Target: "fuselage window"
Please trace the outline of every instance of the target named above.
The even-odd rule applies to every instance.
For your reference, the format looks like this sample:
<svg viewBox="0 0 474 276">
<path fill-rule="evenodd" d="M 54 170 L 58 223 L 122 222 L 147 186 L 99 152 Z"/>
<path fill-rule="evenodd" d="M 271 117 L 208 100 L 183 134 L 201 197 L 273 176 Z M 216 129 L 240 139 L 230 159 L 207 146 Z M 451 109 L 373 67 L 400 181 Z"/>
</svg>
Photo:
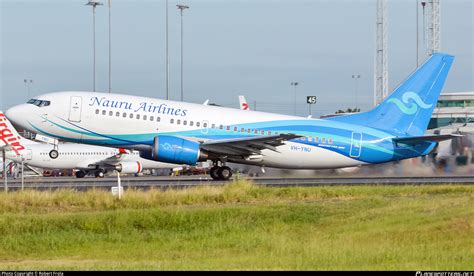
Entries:
<svg viewBox="0 0 474 276">
<path fill-rule="evenodd" d="M 203 127 L 207 128 L 206 127 L 209 125 L 207 123 L 203 123 Z"/>
<path fill-rule="evenodd" d="M 312 137 L 308 137 L 308 141 L 311 142 L 312 142 Z"/>
<path fill-rule="evenodd" d="M 151 116 L 149 117 L 150 121 L 154 121 L 154 116 Z"/>
<path fill-rule="evenodd" d="M 109 111 L 109 116 L 113 116 L 113 111 Z"/>
<path fill-rule="evenodd" d="M 196 122 L 196 127 L 200 127 L 200 122 Z"/>
<path fill-rule="evenodd" d="M 177 123 L 178 125 L 182 122 L 181 121 L 180 119 L 177 119 Z"/>
<path fill-rule="evenodd" d="M 143 115 L 143 120 L 147 120 L 147 115 Z"/>
<path fill-rule="evenodd" d="M 187 125 L 187 121 L 185 120 L 183 120 L 183 125 Z"/>
<path fill-rule="evenodd" d="M 136 119 L 140 119 L 140 114 L 137 114 L 136 117 Z"/>
<path fill-rule="evenodd" d="M 174 123 L 174 119 L 170 119 L 170 123 L 173 124 Z"/>
<path fill-rule="evenodd" d="M 254 134 L 258 134 L 258 130 L 256 128 L 254 131 Z"/>
<path fill-rule="evenodd" d="M 229 126 L 227 126 L 226 129 L 228 131 L 230 131 L 231 127 Z"/>
<path fill-rule="evenodd" d="M 120 117 L 120 112 L 116 112 L 116 117 Z"/>
<path fill-rule="evenodd" d="M 129 118 L 133 118 L 134 117 L 132 112 L 131 114 L 130 112 Z"/>
<path fill-rule="evenodd" d="M 189 125 L 192 126 L 193 126 L 194 122 L 192 121 L 190 121 Z"/>
<path fill-rule="evenodd" d="M 319 137 L 314 137 L 314 142 L 317 143 L 319 142 Z"/>
<path fill-rule="evenodd" d="M 106 115 L 106 110 L 102 110 L 102 115 Z"/>
<path fill-rule="evenodd" d="M 222 130 L 223 129 L 223 125 L 220 125 L 219 128 L 220 129 Z"/>
<path fill-rule="evenodd" d="M 240 131 L 241 132 L 245 132 L 245 128 L 241 128 Z"/>
<path fill-rule="evenodd" d="M 234 132 L 238 132 L 238 127 L 234 127 Z"/>
<path fill-rule="evenodd" d="M 100 110 L 98 109 L 96 109 L 95 114 L 99 114 L 100 112 Z"/>
<path fill-rule="evenodd" d="M 127 113 L 125 111 L 122 116 L 124 118 L 128 117 L 127 116 Z"/>
<path fill-rule="evenodd" d="M 251 133 L 251 129 L 247 129 L 247 132 L 250 133 Z"/>
<path fill-rule="evenodd" d="M 328 138 L 328 143 L 330 144 L 334 143 L 333 142 L 332 138 Z"/>
<path fill-rule="evenodd" d="M 212 124 L 211 128 L 214 128 L 212 129 L 216 128 L 215 124 Z"/>
<path fill-rule="evenodd" d="M 261 132 L 261 135 L 265 135 L 265 131 L 263 129 Z"/>
<path fill-rule="evenodd" d="M 321 142 L 324 144 L 326 142 L 326 138 L 322 137 L 324 138 L 321 138 Z"/>
<path fill-rule="evenodd" d="M 159 117 L 157 117 L 156 120 L 158 122 L 160 122 L 161 118 Z"/>
<path fill-rule="evenodd" d="M 273 133 L 270 131 L 268 131 L 268 135 L 271 135 Z"/>
</svg>

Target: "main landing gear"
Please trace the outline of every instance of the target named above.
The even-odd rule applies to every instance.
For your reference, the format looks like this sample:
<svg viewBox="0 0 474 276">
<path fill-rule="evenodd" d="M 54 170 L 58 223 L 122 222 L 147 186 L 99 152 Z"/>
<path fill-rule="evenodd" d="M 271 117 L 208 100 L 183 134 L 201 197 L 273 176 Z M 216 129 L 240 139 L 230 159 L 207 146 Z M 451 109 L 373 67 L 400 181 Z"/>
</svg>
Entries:
<svg viewBox="0 0 474 276">
<path fill-rule="evenodd" d="M 214 166 L 210 169 L 210 175 L 213 179 L 214 180 L 221 180 L 225 181 L 230 179 L 232 175 L 232 171 L 230 167 L 223 165 L 225 166 L 218 166 L 217 162 L 214 162 Z"/>
<path fill-rule="evenodd" d="M 79 178 L 83 178 L 90 173 L 92 173 L 93 172 L 95 177 L 98 178 L 104 178 L 106 173 L 107 173 L 107 170 L 103 168 L 99 168 L 93 171 L 88 171 L 80 170 L 76 172 L 76 177 Z"/>
<path fill-rule="evenodd" d="M 78 171 L 77 171 L 75 175 L 76 175 L 77 178 L 84 178 L 86 176 L 87 172 L 80 170 Z"/>
<path fill-rule="evenodd" d="M 98 168 L 100 169 L 96 170 L 94 174 L 96 178 L 104 178 L 106 171 L 106 170 L 102 168 Z"/>
</svg>

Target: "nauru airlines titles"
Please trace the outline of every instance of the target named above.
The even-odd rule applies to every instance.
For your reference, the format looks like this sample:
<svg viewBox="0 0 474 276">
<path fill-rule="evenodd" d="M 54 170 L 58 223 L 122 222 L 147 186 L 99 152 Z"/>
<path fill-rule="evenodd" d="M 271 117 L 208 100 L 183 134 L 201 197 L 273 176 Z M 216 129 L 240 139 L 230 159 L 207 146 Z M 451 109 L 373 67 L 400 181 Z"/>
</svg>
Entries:
<svg viewBox="0 0 474 276">
<path fill-rule="evenodd" d="M 69 141 L 138 150 L 141 156 L 147 159 L 179 164 L 194 164 L 199 161 L 212 160 L 215 166 L 209 172 L 214 179 L 229 179 L 233 172 L 226 164 L 230 162 L 289 169 L 309 169 L 350 167 L 394 161 L 426 155 L 434 149 L 439 141 L 452 138 L 456 135 L 424 135 L 428 123 L 453 61 L 454 57 L 446 54 L 435 53 L 413 73 L 381 103 L 373 109 L 366 112 L 323 119 L 312 119 L 268 113 L 154 99 L 127 95 L 86 92 L 60 92 L 41 95 L 27 103 L 13 107 L 7 111 L 7 117 L 24 128 L 49 136 Z"/>
</svg>

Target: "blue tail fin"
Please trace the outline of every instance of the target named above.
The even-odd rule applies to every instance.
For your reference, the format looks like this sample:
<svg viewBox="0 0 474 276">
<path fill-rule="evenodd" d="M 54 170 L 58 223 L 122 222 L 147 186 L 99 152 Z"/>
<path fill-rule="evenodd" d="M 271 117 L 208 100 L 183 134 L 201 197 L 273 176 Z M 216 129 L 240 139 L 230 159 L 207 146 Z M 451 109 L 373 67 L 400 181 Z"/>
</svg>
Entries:
<svg viewBox="0 0 474 276">
<path fill-rule="evenodd" d="M 390 95 L 385 100 L 372 110 L 367 112 L 351 115 L 328 118 L 331 120 L 362 125 L 388 131 L 403 136 L 418 136 L 423 135 L 426 130 L 439 96 L 444 84 L 453 61 L 454 57 L 446 54 L 435 53 L 421 66 L 411 75 Z"/>
</svg>

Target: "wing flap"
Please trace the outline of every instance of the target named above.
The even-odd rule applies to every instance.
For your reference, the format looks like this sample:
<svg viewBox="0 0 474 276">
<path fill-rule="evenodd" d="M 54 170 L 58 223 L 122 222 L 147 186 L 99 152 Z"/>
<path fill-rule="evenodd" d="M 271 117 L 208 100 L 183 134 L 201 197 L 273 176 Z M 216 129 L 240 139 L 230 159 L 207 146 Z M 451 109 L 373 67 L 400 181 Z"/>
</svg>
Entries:
<svg viewBox="0 0 474 276">
<path fill-rule="evenodd" d="M 208 151 L 218 155 L 244 155 L 261 154 L 261 150 L 265 150 L 266 149 L 278 152 L 277 147 L 283 145 L 285 141 L 297 138 L 302 137 L 301 135 L 289 134 L 281 134 L 277 135 L 264 136 L 252 137 L 247 137 L 241 138 L 220 140 L 206 141 L 201 144 L 201 148 Z"/>
</svg>

